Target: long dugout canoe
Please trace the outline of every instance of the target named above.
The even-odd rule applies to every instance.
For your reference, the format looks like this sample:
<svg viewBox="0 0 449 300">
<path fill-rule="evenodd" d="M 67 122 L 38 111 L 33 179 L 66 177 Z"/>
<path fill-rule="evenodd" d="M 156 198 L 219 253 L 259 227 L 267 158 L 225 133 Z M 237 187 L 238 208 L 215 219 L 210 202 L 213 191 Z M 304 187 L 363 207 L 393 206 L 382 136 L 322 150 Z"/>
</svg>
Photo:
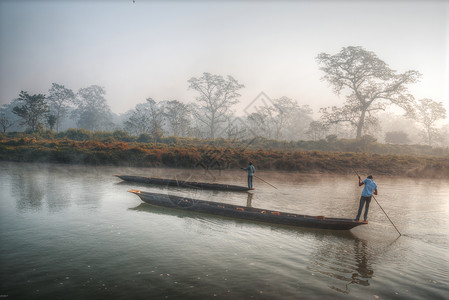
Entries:
<svg viewBox="0 0 449 300">
<path fill-rule="evenodd" d="M 247 191 L 251 189 L 241 186 L 213 183 L 195 182 L 183 181 L 168 179 L 137 176 L 123 175 L 114 175 L 125 181 L 141 183 L 157 185 L 172 186 L 191 188 L 202 189 L 214 190 L 237 191 Z"/>
<path fill-rule="evenodd" d="M 201 200 L 183 197 L 165 194 L 151 193 L 138 190 L 129 190 L 128 192 L 135 194 L 141 198 L 141 200 L 152 205 L 179 209 L 228 217 L 269 223 L 312 228 L 339 230 L 349 230 L 357 226 L 368 223 L 362 222 L 358 222 L 351 219 L 335 218 L 327 218 L 324 216 L 310 216 L 250 207 Z"/>
</svg>

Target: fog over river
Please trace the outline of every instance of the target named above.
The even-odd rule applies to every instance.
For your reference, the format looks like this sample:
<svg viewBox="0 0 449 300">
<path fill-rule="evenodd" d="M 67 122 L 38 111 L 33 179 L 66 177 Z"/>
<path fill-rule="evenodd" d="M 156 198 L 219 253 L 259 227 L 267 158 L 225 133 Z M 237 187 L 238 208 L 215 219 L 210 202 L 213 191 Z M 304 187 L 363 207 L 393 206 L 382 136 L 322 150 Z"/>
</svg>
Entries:
<svg viewBox="0 0 449 300">
<path fill-rule="evenodd" d="M 245 185 L 246 175 L 244 171 L 216 171 L 169 169 L 151 169 L 35 164 L 0 162 L 0 297 L 14 299 L 206 299 L 214 298 L 253 299 L 447 299 L 449 294 L 449 182 L 444 180 L 399 178 L 373 175 L 379 189 L 377 199 L 402 234 L 400 236 L 375 201 L 370 202 L 369 224 L 346 231 L 322 230 L 273 225 L 156 207 L 144 203 L 136 196 L 126 191 L 131 189 L 185 196 L 200 199 L 310 215 L 324 215 L 328 217 L 355 218 L 361 191 L 356 176 L 306 174 L 257 171 L 256 175 L 278 188 L 276 189 L 255 177 L 255 190 L 250 192 L 227 192 L 148 186 L 123 182 L 113 174 L 122 174 Z"/>
</svg>

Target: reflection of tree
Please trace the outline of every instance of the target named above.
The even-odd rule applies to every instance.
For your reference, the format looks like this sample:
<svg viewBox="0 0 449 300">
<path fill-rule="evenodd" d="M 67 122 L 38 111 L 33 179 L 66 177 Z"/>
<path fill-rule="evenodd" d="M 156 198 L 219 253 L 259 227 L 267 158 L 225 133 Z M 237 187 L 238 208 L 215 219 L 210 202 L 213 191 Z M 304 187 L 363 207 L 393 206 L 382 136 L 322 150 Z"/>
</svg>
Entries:
<svg viewBox="0 0 449 300">
<path fill-rule="evenodd" d="M 314 259 L 308 269 L 315 273 L 318 273 L 340 281 L 345 284 L 343 288 L 333 285 L 328 286 L 332 289 L 345 294 L 349 294 L 350 290 L 349 287 L 351 284 L 355 284 L 363 286 L 369 286 L 369 278 L 372 278 L 374 272 L 371 264 L 369 260 L 370 256 L 370 251 L 367 245 L 367 241 L 355 238 L 352 247 L 349 243 L 335 244 L 325 243 L 321 249 L 314 255 Z"/>
<path fill-rule="evenodd" d="M 90 173 L 83 169 L 79 170 L 76 168 L 72 169 L 60 168 L 58 166 L 42 165 L 27 165 L 20 168 L 12 168 L 10 172 L 12 182 L 11 186 L 12 192 L 16 199 L 16 204 L 19 211 L 28 210 L 40 210 L 46 205 L 50 212 L 58 212 L 70 206 L 72 200 L 76 200 L 75 204 L 82 205 L 91 205 L 97 208 L 101 199 L 104 194 L 103 186 L 98 184 L 100 177 L 89 168 Z"/>
<path fill-rule="evenodd" d="M 17 176 L 17 185 L 13 185 L 14 189 L 13 194 L 19 195 L 17 202 L 17 206 L 18 210 L 37 210 L 41 209 L 42 205 L 42 201 L 44 197 L 44 192 L 42 189 L 43 185 L 42 184 L 37 177 L 30 174 L 19 173 Z"/>
<path fill-rule="evenodd" d="M 71 199 L 70 191 L 61 187 L 63 184 L 64 179 L 59 179 L 58 174 L 51 175 L 53 176 L 48 175 L 46 179 L 45 190 L 45 196 L 49 211 L 52 212 L 57 212 L 61 211 L 66 208 L 70 205 Z M 63 182 L 58 181 L 60 180 Z"/>
</svg>

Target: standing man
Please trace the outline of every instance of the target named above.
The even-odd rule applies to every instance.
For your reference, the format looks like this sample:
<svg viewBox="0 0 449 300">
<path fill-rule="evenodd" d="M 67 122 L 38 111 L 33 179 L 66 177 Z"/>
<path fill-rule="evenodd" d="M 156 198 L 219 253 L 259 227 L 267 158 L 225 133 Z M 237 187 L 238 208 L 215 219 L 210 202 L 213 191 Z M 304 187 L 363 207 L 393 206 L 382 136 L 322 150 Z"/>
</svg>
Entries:
<svg viewBox="0 0 449 300">
<path fill-rule="evenodd" d="M 374 181 L 372 176 L 370 174 L 367 178 L 362 181 L 360 177 L 361 176 L 358 176 L 359 182 L 359 186 L 365 185 L 361 195 L 359 207 L 357 216 L 355 220 L 355 221 L 359 221 L 363 207 L 365 204 L 364 221 L 367 222 L 367 219 L 369 207 L 370 202 L 373 194 L 377 196 L 377 185 Z"/>
<path fill-rule="evenodd" d="M 254 190 L 253 185 L 253 175 L 255 172 L 255 168 L 252 163 L 253 162 L 249 162 L 249 163 L 248 167 L 244 168 L 241 169 L 249 171 L 248 172 L 248 188 L 252 190 Z"/>
</svg>

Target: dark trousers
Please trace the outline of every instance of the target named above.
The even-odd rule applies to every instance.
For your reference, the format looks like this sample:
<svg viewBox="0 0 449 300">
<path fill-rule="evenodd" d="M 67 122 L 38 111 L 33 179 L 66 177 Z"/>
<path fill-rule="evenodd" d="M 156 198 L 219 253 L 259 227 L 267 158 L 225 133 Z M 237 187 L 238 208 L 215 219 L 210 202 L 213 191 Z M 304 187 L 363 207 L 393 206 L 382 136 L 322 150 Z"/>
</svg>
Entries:
<svg viewBox="0 0 449 300">
<path fill-rule="evenodd" d="M 367 197 L 361 196 L 360 201 L 359 207 L 356 219 L 358 221 L 360 218 L 362 211 L 364 205 L 365 205 L 364 220 L 366 221 L 368 216 L 368 212 L 371 199 L 371 197 Z"/>
<path fill-rule="evenodd" d="M 253 188 L 253 176 L 248 176 L 248 188 Z"/>
</svg>

